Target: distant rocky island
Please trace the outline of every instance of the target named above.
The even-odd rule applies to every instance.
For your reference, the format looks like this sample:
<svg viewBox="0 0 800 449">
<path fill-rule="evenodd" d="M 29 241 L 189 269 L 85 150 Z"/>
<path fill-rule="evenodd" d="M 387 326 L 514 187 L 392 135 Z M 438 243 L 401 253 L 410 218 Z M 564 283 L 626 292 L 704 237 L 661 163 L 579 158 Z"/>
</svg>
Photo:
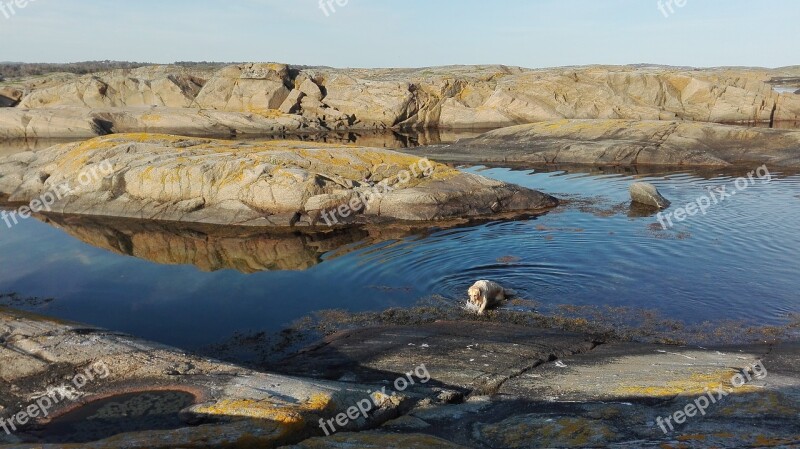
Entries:
<svg viewBox="0 0 800 449">
<path fill-rule="evenodd" d="M 656 66 L 597 66 L 531 69 L 498 65 L 437 67 L 414 69 L 344 69 L 299 67 L 275 63 L 249 63 L 222 67 L 210 65 L 184 66 L 149 66 L 88 74 L 58 73 L 4 80 L 0 89 L 0 138 L 92 137 L 111 133 L 144 132 L 196 135 L 233 136 L 347 130 L 404 129 L 491 129 L 558 119 L 676 120 L 736 124 L 774 124 L 800 120 L 800 98 L 796 94 L 775 92 L 773 84 L 787 89 L 800 88 L 800 67 L 780 69 L 740 68 L 693 69 Z"/>
</svg>

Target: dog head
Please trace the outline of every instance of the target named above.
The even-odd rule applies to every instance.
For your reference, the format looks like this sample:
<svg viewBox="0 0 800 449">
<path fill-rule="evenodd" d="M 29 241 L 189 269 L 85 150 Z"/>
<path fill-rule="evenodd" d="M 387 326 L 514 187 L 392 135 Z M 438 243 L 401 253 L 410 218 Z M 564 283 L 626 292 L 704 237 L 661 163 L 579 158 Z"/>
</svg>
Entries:
<svg viewBox="0 0 800 449">
<path fill-rule="evenodd" d="M 480 304 L 482 301 L 482 296 L 483 296 L 482 292 L 480 288 L 475 286 L 473 286 L 468 289 L 468 293 L 470 302 L 477 304 Z"/>
</svg>

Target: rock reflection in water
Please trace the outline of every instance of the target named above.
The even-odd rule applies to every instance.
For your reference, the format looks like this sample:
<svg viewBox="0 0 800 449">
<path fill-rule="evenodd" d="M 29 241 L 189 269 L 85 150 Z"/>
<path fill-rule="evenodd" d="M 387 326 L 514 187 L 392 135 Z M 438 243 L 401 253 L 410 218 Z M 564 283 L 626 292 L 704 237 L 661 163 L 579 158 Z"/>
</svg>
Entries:
<svg viewBox="0 0 800 449">
<path fill-rule="evenodd" d="M 452 143 L 460 139 L 476 137 L 486 130 L 459 130 L 455 131 L 445 130 L 377 130 L 373 131 L 363 130 L 361 131 L 337 131 L 310 133 L 281 134 L 250 137 L 243 136 L 235 140 L 251 142 L 274 140 L 283 140 L 356 145 L 364 147 L 395 149 L 415 148 L 421 146 L 434 145 Z M 32 139 L 9 139 L 0 141 L 0 158 L 27 151 L 36 151 L 45 149 L 58 144 L 86 140 L 76 139 L 30 138 Z M 205 136 L 203 137 L 231 139 L 231 136 Z"/>
<path fill-rule="evenodd" d="M 167 265 L 193 265 L 199 269 L 207 272 L 230 269 L 249 274 L 264 271 L 289 270 L 305 270 L 320 263 L 324 255 L 336 257 L 377 242 L 407 236 L 412 232 L 404 228 L 391 228 L 380 230 L 376 228 L 358 228 L 311 232 L 267 232 L 252 228 L 130 220 L 111 219 L 95 217 L 61 216 L 38 217 L 43 221 L 90 245 L 117 253 Z"/>
</svg>

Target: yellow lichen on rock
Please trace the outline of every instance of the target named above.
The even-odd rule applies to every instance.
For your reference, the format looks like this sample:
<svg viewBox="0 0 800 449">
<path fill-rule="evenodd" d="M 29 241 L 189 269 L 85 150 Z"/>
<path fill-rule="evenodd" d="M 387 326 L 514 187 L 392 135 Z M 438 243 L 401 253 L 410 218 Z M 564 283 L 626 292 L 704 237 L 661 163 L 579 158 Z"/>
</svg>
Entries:
<svg viewBox="0 0 800 449">
<path fill-rule="evenodd" d="M 89 188 L 74 192 L 69 201 L 54 208 L 58 212 L 228 224 L 236 223 L 258 226 L 316 226 L 324 219 L 318 205 L 330 203 L 331 198 L 346 199 L 353 210 L 327 224 L 340 224 L 340 218 L 352 217 L 363 222 L 381 218 L 422 221 L 499 213 L 498 209 L 531 211 L 555 205 L 556 200 L 539 193 L 469 174 L 415 156 L 384 149 L 292 141 L 241 142 L 157 134 L 105 135 L 82 143 L 57 145 L 28 156 L 25 162 L 0 162 L 0 190 L 18 199 L 33 198 L 65 182 L 76 187 L 86 171 L 95 172 L 98 166 L 106 168 L 90 184 L 80 183 Z M 24 177 L 2 175 L 19 172 L 26 165 Z"/>
<path fill-rule="evenodd" d="M 227 399 L 208 405 L 202 405 L 193 409 L 196 413 L 260 419 L 266 419 L 291 424 L 302 423 L 305 413 L 326 411 L 332 404 L 332 398 L 329 394 L 315 393 L 304 403 L 298 405 L 278 404 L 265 400 L 260 401 L 245 399 Z"/>
<path fill-rule="evenodd" d="M 685 378 L 656 384 L 636 383 L 622 383 L 614 392 L 620 396 L 643 397 L 651 398 L 658 397 L 671 397 L 681 395 L 702 395 L 721 386 L 727 389 L 731 389 L 731 379 L 737 372 L 731 369 L 722 369 L 709 374 L 693 374 Z"/>
<path fill-rule="evenodd" d="M 293 408 L 279 406 L 267 401 L 259 401 L 240 399 L 230 399 L 228 400 L 223 400 L 208 406 L 198 406 L 195 410 L 196 413 L 210 415 L 272 420 L 286 424 L 300 424 L 304 422 L 301 411 Z"/>
</svg>

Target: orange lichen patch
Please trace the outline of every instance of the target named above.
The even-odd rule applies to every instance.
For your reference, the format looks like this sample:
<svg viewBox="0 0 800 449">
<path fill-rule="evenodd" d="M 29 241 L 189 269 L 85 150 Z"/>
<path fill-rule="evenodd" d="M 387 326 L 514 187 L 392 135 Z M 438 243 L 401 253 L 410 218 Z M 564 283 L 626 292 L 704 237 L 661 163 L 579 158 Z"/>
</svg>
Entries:
<svg viewBox="0 0 800 449">
<path fill-rule="evenodd" d="M 265 400 L 231 399 L 222 400 L 211 405 L 196 407 L 195 412 L 202 414 L 269 420 L 289 425 L 301 425 L 305 423 L 304 415 L 328 410 L 332 405 L 332 398 L 328 395 L 320 393 L 311 396 L 307 402 L 298 405 L 278 404 Z"/>
<path fill-rule="evenodd" d="M 198 176 L 197 169 L 225 164 L 221 170 L 208 170 L 220 179 L 214 179 L 221 187 L 246 183 L 248 173 L 273 173 L 282 168 L 301 168 L 312 174 L 321 174 L 358 182 L 370 177 L 376 182 L 386 179 L 392 183 L 402 181 L 398 189 L 413 187 L 429 181 L 448 180 L 460 174 L 458 170 L 413 156 L 387 150 L 332 144 L 292 141 L 239 142 L 211 139 L 184 137 L 164 134 L 131 133 L 98 137 L 76 144 L 68 144 L 55 159 L 56 171 L 65 176 L 77 176 L 93 164 L 109 161 L 116 167 L 123 166 L 128 169 L 127 180 L 133 188 L 153 188 L 153 182 L 173 182 L 177 187 L 189 175 Z M 127 144 L 142 144 L 153 145 L 141 155 L 131 154 L 131 148 Z M 179 196 L 167 195 L 163 200 L 184 199 L 183 194 L 174 189 L 165 189 Z M 146 183 L 137 187 L 136 175 Z M 264 167 L 265 163 L 275 167 Z"/>
<path fill-rule="evenodd" d="M 726 439 L 729 439 L 734 437 L 734 434 L 733 434 L 729 432 L 720 432 L 722 433 L 716 433 L 711 435 L 718 438 Z"/>
<path fill-rule="evenodd" d="M 705 441 L 707 438 L 707 436 L 702 434 L 695 434 L 693 435 L 685 435 L 677 437 L 677 440 L 682 441 Z"/>
<path fill-rule="evenodd" d="M 308 401 L 304 404 L 304 408 L 310 411 L 323 411 L 328 409 L 332 404 L 332 400 L 331 396 L 322 393 L 318 393 L 311 396 Z"/>
<path fill-rule="evenodd" d="M 666 443 L 663 443 L 659 446 L 663 449 L 689 449 L 690 447 L 688 444 L 684 443 L 679 443 L 678 445 L 674 445 Z"/>
<path fill-rule="evenodd" d="M 128 143 L 161 143 L 167 145 L 173 145 L 190 139 L 188 138 L 163 134 L 135 133 L 126 134 L 108 135 L 95 138 L 76 144 L 69 144 L 72 148 L 59 157 L 58 167 L 65 170 L 77 172 L 87 165 L 92 157 L 98 153 Z M 221 142 L 225 141 L 216 141 L 209 139 L 191 139 L 202 143 Z"/>
<path fill-rule="evenodd" d="M 686 76 L 674 75 L 676 76 L 669 76 L 666 81 L 674 88 L 679 91 L 684 91 L 688 85 L 692 82 L 693 78 Z"/>
<path fill-rule="evenodd" d="M 240 399 L 223 400 L 208 406 L 200 406 L 195 410 L 199 413 L 211 415 L 263 419 L 274 421 L 286 424 L 299 424 L 304 422 L 302 414 L 300 411 L 292 407 L 287 407 L 277 406 L 271 402 Z"/>
<path fill-rule="evenodd" d="M 247 110 L 248 112 L 267 118 L 276 118 L 284 116 L 285 114 L 279 110 L 273 109 L 269 109 L 254 107 L 248 107 Z"/>
<path fill-rule="evenodd" d="M 159 114 L 152 113 L 148 113 L 140 116 L 141 120 L 146 121 L 158 121 L 162 120 L 163 116 Z"/>
<path fill-rule="evenodd" d="M 458 92 L 457 98 L 462 101 L 468 100 L 470 96 L 475 95 L 476 91 L 474 87 L 468 84 L 466 84 L 466 86 L 465 84 L 459 93 Z"/>
<path fill-rule="evenodd" d="M 796 443 L 797 439 L 771 438 L 767 437 L 763 435 L 758 435 L 754 440 L 754 446 L 761 447 L 770 447 L 785 446 Z M 800 437 L 800 435 L 797 436 Z"/>
<path fill-rule="evenodd" d="M 731 369 L 725 369 L 709 374 L 693 374 L 684 379 L 665 382 L 655 385 L 637 384 L 622 385 L 615 390 L 616 394 L 623 396 L 650 397 L 671 397 L 681 395 L 697 396 L 705 394 L 709 391 L 721 386 L 727 389 L 731 389 L 731 378 L 737 372 Z M 739 388 L 737 392 L 741 393 L 746 392 Z"/>
<path fill-rule="evenodd" d="M 620 126 L 625 124 L 629 121 L 610 119 L 586 120 L 574 120 L 560 119 L 562 120 L 540 122 L 530 125 L 528 132 L 533 135 L 541 134 L 551 136 L 560 136 L 590 132 L 597 134 L 601 134 L 616 131 L 622 128 Z M 630 122 L 632 126 L 635 122 Z"/>
</svg>

